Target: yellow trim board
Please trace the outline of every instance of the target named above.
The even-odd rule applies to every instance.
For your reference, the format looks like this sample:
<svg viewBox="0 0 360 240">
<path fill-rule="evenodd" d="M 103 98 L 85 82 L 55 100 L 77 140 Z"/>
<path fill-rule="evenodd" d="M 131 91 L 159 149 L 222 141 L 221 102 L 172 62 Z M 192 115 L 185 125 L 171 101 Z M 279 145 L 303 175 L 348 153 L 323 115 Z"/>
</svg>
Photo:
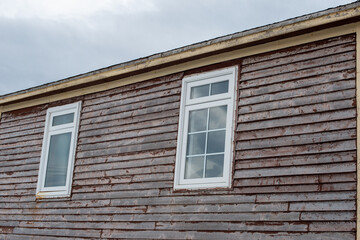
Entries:
<svg viewBox="0 0 360 240">
<path fill-rule="evenodd" d="M 140 74 L 106 83 L 95 85 L 61 93 L 12 104 L 4 105 L 2 112 L 5 112 L 23 108 L 61 100 L 69 98 L 93 93 L 111 89 L 122 86 L 143 81 L 146 80 L 192 69 L 222 62 L 239 58 L 276 50 L 307 43 L 347 34 L 355 32 L 357 24 L 355 23 L 345 25 L 306 34 L 276 41 L 271 42 L 264 44 L 228 52 L 215 55 L 204 58 L 183 63 L 141 74 Z"/>
<path fill-rule="evenodd" d="M 322 16 L 282 26 L 271 28 L 258 32 L 219 42 L 196 48 L 196 47 L 185 50 L 178 53 L 171 54 L 167 56 L 162 56 L 156 57 L 143 62 L 135 62 L 126 66 L 111 70 L 106 71 L 88 76 L 81 77 L 76 79 L 63 82 L 42 88 L 28 91 L 28 92 L 11 95 L 0 100 L 0 104 L 5 104 L 9 102 L 16 101 L 27 98 L 62 89 L 76 86 L 82 84 L 90 83 L 98 80 L 123 74 L 152 67 L 155 67 L 163 64 L 204 54 L 208 54 L 212 52 L 229 48 L 256 41 L 279 36 L 290 33 L 306 29 L 347 19 L 358 16 L 360 16 L 360 7 L 354 7 L 356 8 L 347 9 L 342 11 L 330 13 Z"/>
<path fill-rule="evenodd" d="M 356 169 L 357 173 L 357 178 L 356 199 L 356 240 L 360 240 L 360 235 L 359 231 L 360 227 L 360 198 L 359 194 L 360 186 L 360 172 L 359 174 L 360 166 L 360 150 L 359 152 L 360 146 L 360 99 L 360 24 L 357 24 L 356 31 L 356 103 L 357 109 L 356 113 L 357 113 L 356 135 L 356 139 L 357 161 L 357 165 Z"/>
</svg>

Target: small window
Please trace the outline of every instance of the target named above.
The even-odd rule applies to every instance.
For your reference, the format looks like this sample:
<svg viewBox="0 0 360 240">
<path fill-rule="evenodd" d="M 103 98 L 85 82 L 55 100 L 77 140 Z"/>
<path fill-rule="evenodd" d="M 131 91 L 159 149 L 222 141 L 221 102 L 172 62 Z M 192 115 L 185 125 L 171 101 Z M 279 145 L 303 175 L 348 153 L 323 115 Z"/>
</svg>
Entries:
<svg viewBox="0 0 360 240">
<path fill-rule="evenodd" d="M 211 72 L 183 78 L 183 82 L 180 115 L 177 151 L 174 189 L 194 189 L 224 187 L 230 187 L 231 177 L 230 175 L 232 164 L 233 125 L 234 121 L 235 82 L 236 67 Z"/>
<path fill-rule="evenodd" d="M 71 190 L 71 185 L 74 165 L 75 151 L 77 139 L 81 102 L 75 103 L 48 109 L 46 118 L 44 134 L 37 188 L 37 198 L 62 197 L 70 196 Z"/>
</svg>

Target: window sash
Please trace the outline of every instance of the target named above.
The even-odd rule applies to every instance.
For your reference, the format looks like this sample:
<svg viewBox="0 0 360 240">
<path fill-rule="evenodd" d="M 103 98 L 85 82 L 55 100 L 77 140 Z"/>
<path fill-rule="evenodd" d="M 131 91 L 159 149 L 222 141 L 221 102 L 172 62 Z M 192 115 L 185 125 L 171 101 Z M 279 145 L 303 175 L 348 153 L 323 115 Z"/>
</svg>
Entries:
<svg viewBox="0 0 360 240">
<path fill-rule="evenodd" d="M 74 165 L 75 153 L 77 138 L 81 105 L 81 102 L 78 102 L 70 104 L 53 108 L 49 108 L 47 112 L 45 126 L 42 148 L 39 173 L 38 177 L 37 190 L 37 198 L 65 197 L 70 196 L 72 180 Z M 52 136 L 65 133 L 71 133 L 70 145 L 66 173 L 66 178 L 65 185 L 61 186 L 45 187 L 45 180 L 47 172 L 48 161 L 51 136 Z M 53 122 L 53 118 L 59 116 L 64 115 L 70 113 L 74 113 L 74 119 L 72 123 L 61 124 L 56 126 L 52 126 Z"/>
<path fill-rule="evenodd" d="M 71 172 L 70 159 L 73 154 L 74 150 L 74 139 L 75 129 L 73 128 L 65 128 L 67 129 L 54 130 L 50 132 L 49 133 L 47 141 L 45 158 L 46 160 L 44 164 L 44 170 L 42 174 L 44 174 L 42 181 L 42 191 L 48 191 L 46 192 L 55 191 L 67 191 L 65 190 L 69 188 L 69 181 Z M 64 186 L 52 187 L 45 187 L 45 181 L 47 173 L 48 168 L 47 170 L 49 160 L 50 146 L 50 142 L 51 136 L 58 135 L 58 134 L 62 134 L 65 133 L 71 133 L 70 147 L 69 152 L 67 168 L 66 183 Z"/>
<path fill-rule="evenodd" d="M 182 140 L 182 149 L 180 165 L 180 181 L 182 184 L 191 185 L 209 183 L 226 183 L 227 175 L 226 173 L 229 171 L 230 166 L 229 161 L 226 161 L 226 159 L 229 159 L 231 154 L 227 146 L 231 145 L 232 121 L 232 111 L 233 109 L 231 99 L 226 99 L 228 100 L 224 100 L 218 101 L 205 103 L 196 105 L 192 105 L 185 107 L 184 123 L 183 127 Z M 203 109 L 220 106 L 224 106 L 222 105 L 226 105 L 228 109 L 226 118 L 225 139 L 224 163 L 223 170 L 223 177 L 202 178 L 192 179 L 185 179 L 185 167 L 187 147 L 189 120 L 189 115 L 190 111 Z M 212 155 L 206 153 L 203 155 Z"/>
<path fill-rule="evenodd" d="M 186 77 L 183 80 L 182 92 L 180 110 L 178 136 L 176 159 L 174 183 L 174 189 L 196 189 L 222 187 L 226 188 L 231 187 L 231 177 L 233 158 L 233 143 L 235 112 L 236 87 L 235 87 L 237 72 L 237 66 L 228 68 Z M 219 106 L 222 106 L 227 105 L 225 139 L 223 175 L 222 177 L 212 177 L 185 179 L 185 166 L 188 136 L 189 119 L 190 111 Z M 192 87 L 193 87 L 220 82 L 228 80 L 228 92 L 224 93 L 191 99 L 190 96 Z M 203 132 L 211 132 L 208 129 Z"/>
</svg>

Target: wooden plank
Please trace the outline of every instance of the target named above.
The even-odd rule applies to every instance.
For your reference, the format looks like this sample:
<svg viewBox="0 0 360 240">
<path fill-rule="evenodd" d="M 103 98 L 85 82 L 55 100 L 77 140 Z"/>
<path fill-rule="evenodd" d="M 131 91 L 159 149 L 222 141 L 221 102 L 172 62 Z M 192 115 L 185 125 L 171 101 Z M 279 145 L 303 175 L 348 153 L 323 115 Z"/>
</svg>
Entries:
<svg viewBox="0 0 360 240">
<path fill-rule="evenodd" d="M 157 126 L 145 128 L 140 124 L 130 127 L 134 129 L 127 130 L 126 128 L 118 128 L 116 132 L 112 133 L 111 131 L 104 131 L 95 136 L 87 137 L 79 137 L 79 151 L 86 150 L 96 149 L 96 146 L 105 147 L 107 146 L 101 146 L 101 142 L 103 142 L 103 144 L 108 143 L 107 147 L 112 147 L 112 145 L 116 146 L 123 145 L 130 145 L 132 141 L 137 142 L 143 141 L 150 135 L 155 135 L 151 137 L 156 138 L 156 135 L 161 135 L 163 136 L 163 140 L 174 139 L 173 132 L 177 132 L 177 124 L 173 124 L 169 118 L 169 123 L 163 124 L 157 127 Z M 111 142 L 113 140 L 119 141 L 118 144 Z M 161 140 L 159 136 L 156 141 Z M 100 143 L 94 144 L 98 142 Z"/>
<path fill-rule="evenodd" d="M 260 129 L 264 129 L 278 127 L 284 127 L 296 125 L 300 125 L 312 123 L 316 123 L 332 121 L 336 120 L 354 118 L 356 114 L 356 110 L 353 108 L 348 108 L 350 109 L 339 110 L 331 112 L 327 112 L 310 114 L 290 117 L 277 119 L 265 120 L 258 122 L 239 123 L 237 126 L 237 132 L 256 130 Z"/>
<path fill-rule="evenodd" d="M 281 65 L 287 65 L 305 61 L 332 55 L 343 53 L 351 51 L 355 51 L 356 47 L 355 42 L 348 42 L 345 44 L 337 45 L 324 48 L 326 47 L 322 44 L 309 50 L 311 51 L 301 52 L 301 54 L 297 48 L 296 54 L 290 50 L 287 51 L 288 55 L 275 59 L 264 61 L 258 62 L 254 62 L 251 64 L 244 64 L 241 70 L 243 74 L 244 73 L 255 71 L 260 71 L 258 70 L 277 67 Z"/>
<path fill-rule="evenodd" d="M 36 182 L 32 182 L 28 183 L 13 184 L 9 183 L 11 184 L 2 184 L 1 187 L 1 191 L 14 190 L 14 189 L 18 190 L 29 189 L 35 189 L 36 187 Z"/>
<path fill-rule="evenodd" d="M 336 233 L 335 232 L 331 233 L 275 233 L 241 232 L 215 232 L 189 231 L 185 232 L 181 231 L 158 231 L 154 232 L 146 231 L 141 231 L 131 232 L 115 230 L 105 230 L 102 236 L 110 239 L 114 238 L 115 239 L 125 238 L 132 239 L 148 239 L 146 238 L 155 239 L 159 238 L 162 239 L 204 239 L 215 240 L 219 239 L 230 240 L 247 240 L 251 239 L 264 240 L 278 240 L 295 239 L 299 240 L 318 239 L 324 239 L 335 240 L 340 239 L 347 240 L 354 239 L 354 233 L 344 233 L 340 232 Z"/>
<path fill-rule="evenodd" d="M 319 164 L 354 161 L 356 158 L 356 151 L 344 151 L 346 152 L 327 153 L 296 156 L 292 156 L 284 157 L 283 156 L 272 158 L 267 158 L 257 159 L 256 161 L 252 160 L 246 160 L 236 161 L 235 165 L 235 169 L 244 169 L 259 168 L 276 167 L 289 166 L 306 165 Z"/>
<path fill-rule="evenodd" d="M 76 237 L 81 237 L 96 238 L 100 238 L 101 234 L 101 230 L 91 230 L 89 229 L 85 231 L 81 230 L 65 229 L 45 229 L 27 228 L 16 227 L 13 231 L 14 234 L 23 234 L 37 236 L 56 236 L 63 237 L 61 236 Z"/>
<path fill-rule="evenodd" d="M 183 206 L 184 205 L 161 206 L 149 206 L 146 213 L 191 213 L 195 214 L 202 213 L 227 213 L 250 212 L 284 212 L 288 210 L 288 204 L 286 203 L 257 204 L 243 203 L 245 204 L 233 204 L 229 205 L 225 204 L 217 205 L 219 204 L 211 205 L 199 205 L 201 204 L 193 205 L 189 205 Z"/>
<path fill-rule="evenodd" d="M 320 112 L 334 111 L 343 109 L 347 109 L 352 107 L 355 99 L 345 99 L 347 100 L 342 100 L 322 103 L 314 104 L 303 106 L 287 108 L 281 109 L 271 110 L 263 112 L 252 113 L 244 115 L 238 115 L 238 121 L 242 123 L 247 122 L 266 120 L 293 116 L 310 114 Z"/>
<path fill-rule="evenodd" d="M 269 148 L 285 146 L 294 146 L 308 144 L 314 143 L 313 144 L 321 143 L 338 141 L 356 139 L 356 129 L 347 129 L 343 130 L 327 132 L 315 133 L 281 137 L 260 139 L 256 139 L 244 141 L 238 141 L 236 145 L 236 150 L 262 149 Z"/>
<path fill-rule="evenodd" d="M 136 92 L 136 94 L 123 93 L 116 98 L 111 101 L 102 101 L 95 105 L 85 106 L 83 107 L 82 112 L 83 114 L 86 113 L 100 110 L 112 108 L 117 107 L 122 105 L 133 104 L 146 101 L 149 101 L 163 97 L 180 94 L 181 87 L 181 81 L 179 81 L 178 83 L 177 81 L 175 88 L 169 89 L 164 88 L 166 87 L 162 87 L 162 91 L 155 92 L 151 93 L 143 93 L 142 91 Z M 111 97 L 114 98 L 114 96 Z"/>
<path fill-rule="evenodd" d="M 342 222 L 314 222 L 309 224 L 309 231 L 320 232 L 335 232 L 340 231 L 345 232 L 356 231 L 356 222 L 352 221 L 345 222 L 341 221 Z"/>
<path fill-rule="evenodd" d="M 344 163 L 323 164 L 315 165 L 294 166 L 284 167 L 279 167 L 259 169 L 250 169 L 236 170 L 235 173 L 234 178 L 255 178 L 259 177 L 280 176 L 308 175 L 317 174 L 342 173 L 352 172 L 356 172 L 356 166 L 355 162 L 348 162 Z"/>
<path fill-rule="evenodd" d="M 159 112 L 136 116 L 125 118 L 121 118 L 109 121 L 101 122 L 96 123 L 98 124 L 83 124 L 86 121 L 83 121 L 81 126 L 80 125 L 79 130 L 83 135 L 87 130 L 91 133 L 95 130 L 99 129 L 112 127 L 115 126 L 119 126 L 128 124 L 132 124 L 149 121 L 152 121 L 165 118 L 170 118 L 175 116 L 179 117 L 179 109 L 170 109 L 172 110 L 167 110 Z"/>
<path fill-rule="evenodd" d="M 335 82 L 327 83 L 328 82 L 323 83 L 319 83 L 318 85 L 298 89 L 281 91 L 281 92 L 265 94 L 261 95 L 244 98 L 241 98 L 239 102 L 240 110 L 244 106 L 263 103 L 268 103 L 270 109 L 277 106 L 278 102 L 271 103 L 274 101 L 287 100 L 289 105 L 290 104 L 298 99 L 295 98 L 306 96 L 316 95 L 353 89 L 355 88 L 355 83 L 353 78 L 348 80 L 343 80 Z M 341 98 L 341 94 L 336 97 Z M 305 103 L 296 103 L 299 105 Z M 300 100 L 304 100 L 302 97 Z"/>
<path fill-rule="evenodd" d="M 298 203 L 300 202 L 294 203 L 290 203 L 289 210 L 292 211 L 301 211 L 305 212 L 312 211 L 348 211 L 355 210 L 356 208 L 356 202 L 354 201 L 331 201 L 327 202 L 321 201 L 323 202 L 314 202 Z"/>
<path fill-rule="evenodd" d="M 182 195 L 176 196 L 168 196 L 144 198 L 142 197 L 137 198 L 119 199 L 111 199 L 111 206 L 140 206 L 144 205 L 151 206 L 160 206 L 162 205 L 169 206 L 174 204 L 179 205 L 202 204 L 216 204 L 220 203 L 225 204 L 253 203 L 255 202 L 255 195 L 239 195 L 234 195 L 234 193 L 227 195 L 211 195 L 207 194 L 208 195 L 204 194 L 196 196 L 186 196 Z"/>
<path fill-rule="evenodd" d="M 110 108 L 106 108 L 102 110 L 93 111 L 85 113 L 82 114 L 82 119 L 86 119 L 92 117 L 96 117 L 104 115 L 109 115 L 117 113 L 129 111 L 136 110 L 149 107 L 158 106 L 167 103 L 175 102 L 179 102 L 180 98 L 179 94 L 175 95 L 172 95 L 165 97 L 142 102 L 138 102 L 133 104 L 122 105 L 115 107 Z"/>
<path fill-rule="evenodd" d="M 304 193 L 278 193 L 274 192 L 269 194 L 257 194 L 256 197 L 256 202 L 258 203 L 281 202 L 299 202 L 303 203 L 305 202 L 320 201 L 351 200 L 355 200 L 356 198 L 356 191 L 343 191 L 341 192 L 326 192 Z"/>
<path fill-rule="evenodd" d="M 268 129 L 255 130 L 253 131 L 241 132 L 241 134 L 236 134 L 236 141 L 249 140 L 254 140 L 274 137 L 295 135 L 313 133 L 321 132 L 338 130 L 343 129 L 352 129 L 356 128 L 356 122 L 354 118 L 346 119 L 325 122 L 315 123 L 311 123 L 300 125 L 281 127 L 274 128 Z"/>
<path fill-rule="evenodd" d="M 5 209 L 35 209 L 34 212 L 37 209 L 61 209 L 66 208 L 64 209 L 80 208 L 87 209 L 85 208 L 105 207 L 109 206 L 110 203 L 110 199 L 98 200 L 93 200 L 71 201 L 66 201 L 63 199 L 51 199 L 55 201 L 33 201 L 24 203 L 12 202 L 6 202 L 0 203 L 0 208 Z"/>
<path fill-rule="evenodd" d="M 152 230 L 156 227 L 154 222 L 142 222 L 141 224 L 137 223 L 125 222 L 70 222 L 72 221 L 66 222 L 39 222 L 33 221 L 35 222 L 20 222 L 19 227 L 32 227 L 41 228 L 64 229 L 79 229 L 85 231 L 89 229 L 100 229 L 98 230 L 107 229 L 132 230 Z"/>
<path fill-rule="evenodd" d="M 14 235 L 15 234 L 11 235 L 11 240 L 30 240 L 28 239 L 35 240 L 67 240 L 70 238 L 66 237 L 60 237 L 42 236 L 35 236 L 18 234 Z M 9 235 L 5 234 L 5 235 L 0 233 L 0 237 L 4 239 L 5 239 L 9 238 Z M 86 238 L 72 237 L 72 240 L 85 240 L 89 238 Z"/>
<path fill-rule="evenodd" d="M 307 232 L 308 226 L 306 223 L 300 223 L 292 222 L 294 223 L 282 222 L 266 222 L 262 223 L 256 222 L 156 222 L 156 229 L 163 230 L 171 230 L 194 231 L 234 231 L 253 232 L 257 231 L 276 232 Z M 223 236 L 226 238 L 226 235 Z"/>
<path fill-rule="evenodd" d="M 78 172 L 74 177 L 74 179 L 78 179 L 99 178 L 103 177 L 120 176 L 134 175 L 145 174 L 151 174 L 164 173 L 173 172 L 174 168 L 175 167 L 171 164 L 172 165 L 165 165 L 153 166 L 137 168 L 116 169 L 112 170 L 105 171 L 87 172 Z"/>
<path fill-rule="evenodd" d="M 271 76 L 289 73 L 302 70 L 309 69 L 319 68 L 319 67 L 341 62 L 350 61 L 355 59 L 355 51 L 350 51 L 329 56 L 325 56 L 321 57 L 321 62 L 317 59 L 312 58 L 312 59 L 299 62 L 291 62 L 287 64 L 280 66 L 270 68 L 247 73 L 241 73 L 241 81 L 251 81 L 255 79 Z"/>
<path fill-rule="evenodd" d="M 20 142 L 24 142 L 28 141 L 39 140 L 43 138 L 43 133 L 44 131 L 40 132 L 42 133 L 37 134 L 25 135 L 12 138 L 13 137 L 8 138 L 0 139 L 0 143 L 5 145 L 8 144 L 18 144 Z"/>
<path fill-rule="evenodd" d="M 25 171 L 15 172 L 10 172 L 0 173 L 0 179 L 3 178 L 9 178 L 10 176 L 13 177 L 20 177 L 37 176 L 38 174 L 38 169 L 34 170 Z"/>
<path fill-rule="evenodd" d="M 21 160 L 15 160 L 3 161 L 2 160 L 1 165 L 5 167 L 10 166 L 20 166 L 28 164 L 40 163 L 39 162 L 40 159 L 35 157 L 36 158 L 29 158 Z"/>
<path fill-rule="evenodd" d="M 337 62 L 332 65 L 319 66 L 319 67 L 302 70 L 283 74 L 279 75 L 270 76 L 259 79 L 255 81 L 240 81 L 240 87 L 239 85 L 240 90 L 248 88 L 257 87 L 264 85 L 268 85 L 276 83 L 284 82 L 289 81 L 300 80 L 306 78 L 313 77 L 324 74 L 329 73 L 329 71 L 337 72 L 351 69 L 354 70 L 356 64 L 355 60 L 349 60 L 351 61 L 341 62 L 342 63 Z"/>
<path fill-rule="evenodd" d="M 291 55 L 297 55 L 301 53 L 312 51 L 317 49 L 321 49 L 349 43 L 354 43 L 355 39 L 355 37 L 352 33 L 348 35 L 338 36 L 321 41 L 321 43 L 317 42 L 313 42 L 290 48 L 287 48 L 272 52 L 271 53 L 255 55 L 256 56 L 245 57 L 243 60 L 243 64 L 246 65 L 253 64 L 259 62 L 263 62 L 271 60 L 273 60 Z"/>
<path fill-rule="evenodd" d="M 17 148 L 25 148 L 31 146 L 35 147 L 43 145 L 42 144 L 42 140 L 40 139 L 35 139 L 37 140 L 20 141 L 15 142 L 13 143 L 3 144 L 1 140 L 0 143 L 0 149 L 5 150 Z"/>
<path fill-rule="evenodd" d="M 162 181 L 160 182 L 153 182 L 135 183 L 131 183 L 109 184 L 98 184 L 78 185 L 74 185 L 72 189 L 72 193 L 77 193 L 96 192 L 109 192 L 114 191 L 131 190 L 135 191 L 140 190 L 152 189 L 163 188 L 170 188 L 174 185 L 172 181 Z"/>
<path fill-rule="evenodd" d="M 269 149 L 251 150 L 237 151 L 236 155 L 236 159 L 253 159 L 269 157 L 289 156 L 294 155 L 312 154 L 319 153 L 326 153 L 342 151 L 348 151 L 356 149 L 356 145 L 354 140 L 348 140 L 346 141 L 342 141 L 326 143 L 322 143 L 312 144 L 297 146 L 292 146 L 278 147 Z"/>
<path fill-rule="evenodd" d="M 2 185 L 13 184 L 26 183 L 30 183 L 37 182 L 37 176 L 32 176 L 16 177 L 11 177 L 11 175 L 10 175 L 6 178 L 0 178 L 0 184 Z"/>
<path fill-rule="evenodd" d="M 41 122 L 36 122 L 29 124 L 18 126 L 11 127 L 2 129 L 0 129 L 0 133 L 1 135 L 6 134 L 11 134 L 13 132 L 21 132 L 26 130 L 30 130 L 38 128 L 42 128 L 43 129 L 45 125 L 45 122 L 43 121 L 39 121 Z"/>
<path fill-rule="evenodd" d="M 95 157 L 113 155 L 125 153 L 136 152 L 154 150 L 159 150 L 171 148 L 176 148 L 176 140 L 169 140 L 167 141 L 162 141 L 156 142 L 144 143 L 140 145 L 135 144 L 135 145 L 124 146 L 120 147 L 104 149 L 88 151 L 84 152 L 78 152 L 77 154 L 77 158 L 84 158 Z"/>
<path fill-rule="evenodd" d="M 138 160 L 124 161 L 101 163 L 100 163 L 89 165 L 84 165 L 76 166 L 74 170 L 74 172 L 78 172 L 99 171 L 103 171 L 117 169 L 123 169 L 141 167 L 151 166 L 162 165 L 174 164 L 175 162 L 175 156 L 166 156 L 164 157 L 154 157 L 147 159 Z"/>
<path fill-rule="evenodd" d="M 7 141 L 11 138 L 16 140 L 19 137 L 31 135 L 36 135 L 43 134 L 44 132 L 44 128 L 36 128 L 32 129 L 21 131 L 14 132 L 3 134 L 0 135 L 0 139 L 2 142 L 2 143 Z"/>
<path fill-rule="evenodd" d="M 249 114 L 255 114 L 253 113 L 268 111 L 280 109 L 284 109 L 292 107 L 298 107 L 312 104 L 330 102 L 339 100 L 350 99 L 355 99 L 355 89 L 350 89 L 348 90 L 343 90 L 335 92 L 332 92 L 315 95 L 307 95 L 300 97 L 292 97 L 288 99 L 284 99 L 276 101 L 243 106 L 240 107 L 238 112 L 240 115 Z"/>
<path fill-rule="evenodd" d="M 339 173 L 337 174 L 310 175 L 289 176 L 283 177 L 269 177 L 253 178 L 235 179 L 233 186 L 235 187 L 258 186 L 264 186 L 285 185 L 303 184 L 322 183 L 327 183 L 332 182 L 330 183 L 341 182 L 347 182 L 356 181 L 356 173 Z"/>
<path fill-rule="evenodd" d="M 305 212 L 301 213 L 300 220 L 305 221 L 354 221 L 356 218 L 355 212 L 353 211 L 334 211 L 332 212 Z"/>
<path fill-rule="evenodd" d="M 352 191 L 356 190 L 356 182 L 350 182 L 348 183 L 340 183 L 322 184 L 318 184 L 296 185 L 285 185 L 265 186 L 261 186 L 253 187 L 255 186 L 247 187 L 240 187 L 234 188 L 234 192 L 238 193 L 247 194 L 271 193 L 275 192 L 282 193 L 306 193 L 311 192 L 326 191 L 330 192 L 331 191 L 335 192 L 344 191 Z"/>
<path fill-rule="evenodd" d="M 177 72 L 179 73 L 174 73 L 169 75 L 156 78 L 141 82 L 141 84 L 136 83 L 132 84 L 125 85 L 117 88 L 111 89 L 109 89 L 105 91 L 96 92 L 84 96 L 84 102 L 89 102 L 89 104 L 97 103 L 99 101 L 101 102 L 102 99 L 106 100 L 109 98 L 110 100 L 112 96 L 117 94 L 121 94 L 125 92 L 135 91 L 135 92 L 140 90 L 143 91 L 146 89 L 152 89 L 158 85 L 163 86 L 161 85 L 167 84 L 170 82 L 180 80 L 183 78 L 184 72 Z M 91 101 L 94 100 L 95 102 Z"/>
<path fill-rule="evenodd" d="M 32 119 L 37 117 L 41 117 L 46 115 L 46 113 L 48 106 L 47 104 L 43 104 L 36 107 L 30 107 L 25 109 L 12 111 L 10 112 L 6 112 L 2 113 L 1 120 L 1 124 L 15 121 L 15 122 L 24 120 L 28 119 Z"/>
<path fill-rule="evenodd" d="M 33 151 L 24 153 L 21 154 L 17 154 L 15 153 L 11 155 L 8 155 L 0 156 L 0 162 L 3 161 L 9 161 L 25 159 L 25 160 L 29 158 L 33 158 L 40 157 L 41 153 L 40 151 Z"/>
<path fill-rule="evenodd" d="M 81 118 L 82 119 L 80 125 L 93 124 L 102 123 L 108 121 L 119 120 L 117 119 L 131 118 L 135 116 L 143 116 L 153 113 L 158 113 L 163 112 L 169 110 L 179 109 L 180 104 L 179 100 L 174 102 L 164 103 L 164 104 L 148 107 L 144 107 L 139 109 L 135 109 L 127 111 L 109 115 L 107 115 L 101 116 L 103 115 L 93 116 L 94 117 L 85 120 L 83 114 Z"/>
<path fill-rule="evenodd" d="M 149 159 L 150 162 L 152 158 L 160 157 L 175 156 L 175 149 L 165 149 L 160 151 L 158 150 L 153 150 L 145 151 L 134 153 L 127 153 L 119 154 L 115 156 L 110 156 L 94 158 L 82 159 L 77 159 L 76 163 L 75 164 L 76 166 L 81 165 L 104 163 L 108 162 L 109 163 L 114 162 L 127 161 L 131 161 L 144 160 Z"/>
<path fill-rule="evenodd" d="M 15 118 L 11 121 L 5 122 L 1 122 L 0 127 L 1 130 L 4 130 L 8 128 L 12 128 L 22 126 L 22 127 L 26 127 L 27 125 L 37 123 L 46 121 L 45 120 L 45 113 L 47 112 L 44 112 L 44 114 L 40 116 L 33 117 L 32 118 L 30 113 L 29 115 L 30 115 L 28 118 L 22 119 L 21 118 L 19 119 Z"/>
<path fill-rule="evenodd" d="M 98 129 L 90 131 L 82 132 L 79 134 L 79 138 L 83 139 L 83 138 L 87 139 L 88 137 L 102 135 L 119 133 L 120 132 L 124 134 L 127 132 L 135 130 L 147 129 L 148 128 L 163 127 L 166 125 L 171 125 L 176 124 L 177 126 L 178 120 L 178 116 L 171 117 L 169 116 L 166 118 L 159 119 L 147 121 L 146 122 L 145 118 L 143 122 L 136 122 L 124 125 L 117 125 L 110 127 L 109 127 L 102 129 Z"/>
<path fill-rule="evenodd" d="M 84 144 L 78 145 L 78 152 L 92 151 L 96 150 L 109 148 L 120 147 L 131 145 L 138 145 L 160 141 L 170 141 L 176 139 L 177 135 L 177 130 L 176 132 L 177 125 L 173 125 L 167 126 L 157 128 L 153 128 L 147 129 L 143 131 L 140 130 L 136 131 L 126 132 L 122 134 L 112 134 L 111 136 L 107 135 L 99 137 L 96 140 L 99 142 L 93 142 L 89 141 L 89 144 L 85 144 L 86 141 L 82 141 Z M 119 138 L 115 137 L 119 135 Z"/>
<path fill-rule="evenodd" d="M 39 168 L 39 164 L 37 163 L 33 163 L 35 164 L 22 164 L 17 166 L 13 166 L 5 167 L 0 168 L 0 173 L 9 172 L 21 171 L 38 170 Z"/>
<path fill-rule="evenodd" d="M 150 190 L 145 190 L 131 191 L 133 190 L 125 191 L 114 191 L 110 192 L 90 193 L 73 193 L 71 197 L 71 200 L 86 200 L 93 199 L 97 200 L 102 199 L 110 199 L 117 198 L 119 199 L 124 198 L 135 197 L 133 198 L 148 196 L 146 197 L 154 196 L 158 196 L 159 194 L 159 189 L 148 189 Z"/>
<path fill-rule="evenodd" d="M 35 152 L 34 154 L 41 152 L 41 145 L 37 145 L 33 146 L 29 145 L 31 146 L 21 147 L 13 148 L 1 150 L 0 154 L 0 158 L 1 160 L 2 156 L 6 156 L 16 154 L 23 154 L 28 153 Z"/>
<path fill-rule="evenodd" d="M 348 70 L 335 71 L 329 70 L 329 72 L 302 79 L 298 79 L 294 81 L 287 81 L 278 83 L 274 83 L 269 85 L 264 85 L 260 87 L 255 86 L 251 88 L 243 89 L 239 92 L 239 99 L 244 98 L 261 95 L 280 92 L 285 91 L 298 89 L 305 88 L 318 85 L 320 84 L 336 82 L 342 80 L 346 80 L 355 79 L 356 75 L 354 69 L 346 69 Z"/>
<path fill-rule="evenodd" d="M 234 182 L 233 186 L 235 187 L 262 186 L 286 185 L 303 184 L 308 184 L 319 183 L 319 176 L 317 175 L 310 175 L 304 176 L 299 176 L 277 177 L 248 178 L 240 179 L 235 179 Z"/>
</svg>

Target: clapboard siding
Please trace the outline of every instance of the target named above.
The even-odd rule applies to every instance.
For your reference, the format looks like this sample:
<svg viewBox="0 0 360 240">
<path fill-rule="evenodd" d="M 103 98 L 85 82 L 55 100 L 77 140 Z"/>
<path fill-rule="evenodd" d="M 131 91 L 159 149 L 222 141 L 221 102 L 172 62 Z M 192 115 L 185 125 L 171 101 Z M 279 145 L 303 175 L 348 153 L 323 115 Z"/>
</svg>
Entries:
<svg viewBox="0 0 360 240">
<path fill-rule="evenodd" d="M 231 189 L 191 191 L 173 191 L 173 187 L 182 79 L 187 73 L 179 73 L 55 103 L 2 114 L 0 129 L 0 239 L 230 239 L 286 240 L 291 239 L 355 239 L 356 223 L 356 150 L 355 35 L 348 35 L 241 59 L 234 63 L 239 65 L 238 101 L 235 131 L 233 184 Z M 82 100 L 82 106 L 71 197 L 66 199 L 47 199 L 35 200 L 35 193 L 47 107 Z"/>
<path fill-rule="evenodd" d="M 356 110 L 355 81 L 355 53 L 354 36 L 347 36 L 326 41 L 319 45 L 311 44 L 283 51 L 243 59 L 240 72 L 239 101 L 236 135 L 236 160 L 234 178 L 234 192 L 250 194 L 257 194 L 256 203 L 289 203 L 288 212 L 301 212 L 299 222 L 305 222 L 309 225 L 306 231 L 317 233 L 319 239 L 325 239 L 324 232 L 350 233 L 355 240 L 355 217 L 356 203 L 354 194 L 356 190 Z"/>
</svg>

